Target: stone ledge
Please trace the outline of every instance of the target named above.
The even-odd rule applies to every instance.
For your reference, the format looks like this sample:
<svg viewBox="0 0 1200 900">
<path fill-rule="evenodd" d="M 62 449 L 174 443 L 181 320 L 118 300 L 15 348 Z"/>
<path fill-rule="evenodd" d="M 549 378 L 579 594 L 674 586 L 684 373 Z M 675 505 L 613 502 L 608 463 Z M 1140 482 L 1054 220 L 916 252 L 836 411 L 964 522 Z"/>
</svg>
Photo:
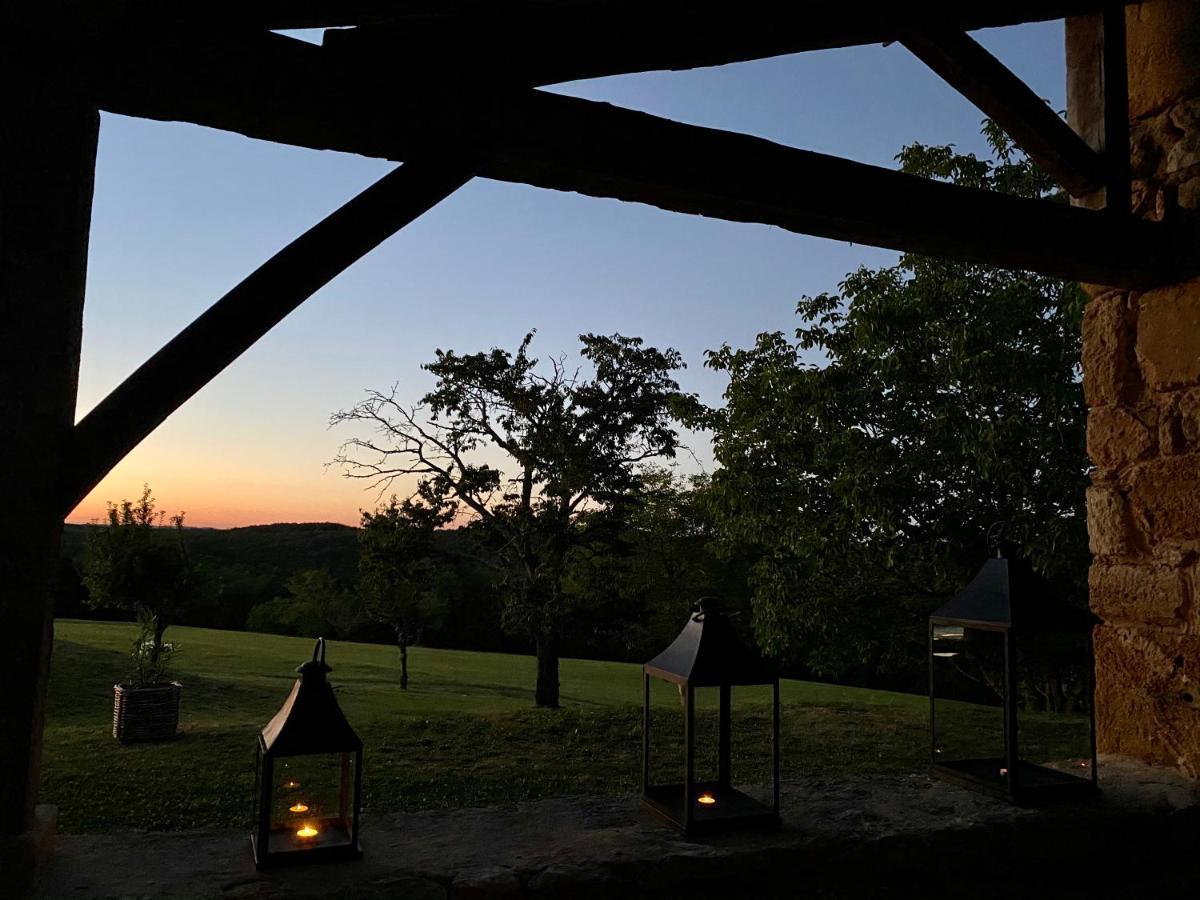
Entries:
<svg viewBox="0 0 1200 900">
<path fill-rule="evenodd" d="M 783 829 L 776 833 L 732 835 L 698 842 L 638 818 L 633 797 L 587 800 L 555 799 L 509 807 L 372 817 L 364 824 L 364 861 L 255 873 L 242 832 L 141 833 L 63 837 L 38 896 L 53 898 L 380 898 L 447 900 L 454 898 L 657 898 L 817 897 L 821 898 L 1008 897 L 1017 889 L 1028 897 L 1143 896 L 1157 884 L 1174 896 L 1190 896 L 1200 889 L 1200 874 L 1193 865 L 1195 841 L 1200 831 L 1200 787 L 1173 772 L 1109 758 L 1102 762 L 1103 795 L 1090 803 L 1026 811 L 918 775 L 802 781 L 786 786 Z"/>
</svg>

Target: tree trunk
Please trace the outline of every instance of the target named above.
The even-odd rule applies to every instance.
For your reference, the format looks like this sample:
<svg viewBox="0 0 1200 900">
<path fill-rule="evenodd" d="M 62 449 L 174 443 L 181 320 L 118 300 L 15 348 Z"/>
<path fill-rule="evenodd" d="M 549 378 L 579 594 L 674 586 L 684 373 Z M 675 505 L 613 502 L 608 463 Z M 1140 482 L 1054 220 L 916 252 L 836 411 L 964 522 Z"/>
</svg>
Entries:
<svg viewBox="0 0 1200 900">
<path fill-rule="evenodd" d="M 397 629 L 397 640 L 400 653 L 401 673 L 400 686 L 402 690 L 407 690 L 409 681 L 408 674 L 408 637 L 406 632 L 401 629 Z"/>
<path fill-rule="evenodd" d="M 0 452 L 0 615 L 4 628 L 4 690 L 0 694 L 0 865 L 6 892 L 28 879 L 33 852 L 31 829 L 38 787 L 45 695 L 53 632 L 53 582 L 58 571 L 63 511 L 59 505 L 60 465 L 74 420 L 98 114 L 88 101 L 72 96 L 77 71 L 45 37 L 71 31 L 58 3 L 24 9 L 42 28 L 23 28 L 22 17 L 0 37 L 0 93 L 5 105 L 5 123 L 0 129 L 0 350 L 0 422 L 5 423 Z"/>
<path fill-rule="evenodd" d="M 537 706 L 554 709 L 559 708 L 559 660 L 557 639 L 551 635 L 541 635 L 535 640 L 537 663 L 537 677 L 535 691 L 535 702 Z"/>
<path fill-rule="evenodd" d="M 157 671 L 163 647 L 163 638 L 166 627 L 161 616 L 156 615 L 155 620 L 153 640 L 153 645 L 151 649 L 151 663 L 152 669 L 155 673 L 155 679 L 157 682 Z"/>
</svg>

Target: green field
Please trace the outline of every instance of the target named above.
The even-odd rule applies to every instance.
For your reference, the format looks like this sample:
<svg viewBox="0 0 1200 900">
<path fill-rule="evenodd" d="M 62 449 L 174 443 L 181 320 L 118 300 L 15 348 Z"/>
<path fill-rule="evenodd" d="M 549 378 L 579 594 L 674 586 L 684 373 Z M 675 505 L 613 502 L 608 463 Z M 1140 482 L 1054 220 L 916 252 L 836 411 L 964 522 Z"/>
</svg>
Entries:
<svg viewBox="0 0 1200 900">
<path fill-rule="evenodd" d="M 388 646 L 332 642 L 327 651 L 342 707 L 365 742 L 364 804 L 369 810 L 391 811 L 492 804 L 564 794 L 631 792 L 638 788 L 641 762 L 641 679 L 638 665 L 564 659 L 561 673 L 563 709 L 549 712 L 532 707 L 534 661 L 531 657 L 416 648 L 410 652 L 410 689 L 398 689 L 398 651 Z M 122 747 L 111 738 L 112 684 L 124 678 L 133 625 L 59 620 L 56 629 L 43 764 L 42 801 L 59 805 L 62 831 L 83 832 L 131 828 L 174 829 L 247 826 L 250 814 L 256 733 L 282 703 L 295 676 L 294 667 L 312 654 L 309 639 L 175 626 L 167 636 L 181 648 L 173 670 L 184 687 L 179 741 Z M 922 770 L 928 755 L 927 698 L 795 681 L 782 684 L 784 778 L 844 773 L 908 773 Z M 769 727 L 767 695 L 758 688 L 735 694 L 735 733 L 765 737 Z M 655 693 L 654 734 L 664 736 L 681 730 L 678 696 L 666 685 Z M 766 771 L 766 740 L 735 742 L 735 771 L 752 778 Z M 702 697 L 701 736 L 714 727 L 708 705 Z M 677 741 L 660 755 L 672 764 L 679 758 Z M 983 708 L 964 708 L 964 717 L 991 713 Z M 701 752 L 702 767 L 712 759 Z"/>
</svg>

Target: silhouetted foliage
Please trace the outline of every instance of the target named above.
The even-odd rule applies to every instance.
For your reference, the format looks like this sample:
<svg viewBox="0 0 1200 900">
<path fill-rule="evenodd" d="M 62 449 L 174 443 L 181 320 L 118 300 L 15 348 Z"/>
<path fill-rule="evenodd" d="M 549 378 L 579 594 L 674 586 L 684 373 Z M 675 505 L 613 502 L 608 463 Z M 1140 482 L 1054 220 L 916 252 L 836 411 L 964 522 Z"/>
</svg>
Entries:
<svg viewBox="0 0 1200 900">
<path fill-rule="evenodd" d="M 564 589 L 573 553 L 610 533 L 603 521 L 640 492 L 642 464 L 674 456 L 679 446 L 675 417 L 697 411 L 695 398 L 681 392 L 673 376 L 684 364 L 677 351 L 646 348 L 638 337 L 582 335 L 581 355 L 591 374 L 568 368 L 564 358 L 551 359 L 543 369 L 529 353 L 531 332 L 514 353 L 499 349 L 466 355 L 440 350 L 427 368 L 438 381 L 417 407 L 406 407 L 391 393 L 370 392 L 366 400 L 334 416 L 333 422 L 366 426 L 370 435 L 349 439 L 338 458 L 348 474 L 384 488 L 399 476 L 417 476 L 422 497 L 455 502 L 474 522 L 469 533 L 478 536 L 483 558 L 495 565 L 501 577 L 506 628 L 529 636 L 539 660 L 535 700 L 541 706 L 556 707 L 559 699 L 558 661 L 561 641 L 580 615 L 573 595 Z"/>
<path fill-rule="evenodd" d="M 717 522 L 725 543 L 753 556 L 754 622 L 759 641 L 774 655 L 828 677 L 916 680 L 923 664 L 923 620 L 941 599 L 967 582 L 986 554 L 985 532 L 992 523 L 1004 522 L 1005 535 L 1069 593 L 1083 595 L 1086 575 L 1084 406 L 1080 380 L 1080 319 L 1085 298 L 1078 286 L 1032 274 L 906 254 L 896 266 L 852 272 L 835 293 L 801 298 L 797 310 L 802 322 L 791 339 L 778 332 L 760 335 L 752 349 L 722 348 L 710 354 L 708 365 L 729 375 L 725 408 L 709 416 L 720 468 L 712 480 Z M 996 157 L 984 160 L 943 147 L 909 146 L 898 157 L 907 172 L 1028 197 L 1048 195 L 1052 184 L 996 130 L 988 129 Z"/>
</svg>

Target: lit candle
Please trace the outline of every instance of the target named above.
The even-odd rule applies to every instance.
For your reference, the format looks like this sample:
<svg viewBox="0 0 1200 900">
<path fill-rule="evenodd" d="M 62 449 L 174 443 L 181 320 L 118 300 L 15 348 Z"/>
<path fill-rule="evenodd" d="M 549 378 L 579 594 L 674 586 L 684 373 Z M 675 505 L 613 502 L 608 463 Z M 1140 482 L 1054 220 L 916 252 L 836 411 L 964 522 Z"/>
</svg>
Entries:
<svg viewBox="0 0 1200 900">
<path fill-rule="evenodd" d="M 999 771 L 1000 776 L 1005 777 L 1008 775 L 1008 769 L 1006 768 L 1000 768 Z"/>
<path fill-rule="evenodd" d="M 289 789 L 294 789 L 299 787 L 299 783 L 293 780 L 286 781 L 285 787 Z"/>
<path fill-rule="evenodd" d="M 304 824 L 296 833 L 298 838 L 305 839 L 309 839 L 315 837 L 318 833 L 318 829 L 310 824 Z"/>
<path fill-rule="evenodd" d="M 305 804 L 300 802 L 298 802 L 289 808 L 289 810 L 294 813 L 302 813 L 308 811 L 309 807 Z"/>
<path fill-rule="evenodd" d="M 699 804 L 709 806 L 717 804 L 716 798 L 711 793 L 705 792 L 698 796 L 697 801 Z"/>
</svg>

